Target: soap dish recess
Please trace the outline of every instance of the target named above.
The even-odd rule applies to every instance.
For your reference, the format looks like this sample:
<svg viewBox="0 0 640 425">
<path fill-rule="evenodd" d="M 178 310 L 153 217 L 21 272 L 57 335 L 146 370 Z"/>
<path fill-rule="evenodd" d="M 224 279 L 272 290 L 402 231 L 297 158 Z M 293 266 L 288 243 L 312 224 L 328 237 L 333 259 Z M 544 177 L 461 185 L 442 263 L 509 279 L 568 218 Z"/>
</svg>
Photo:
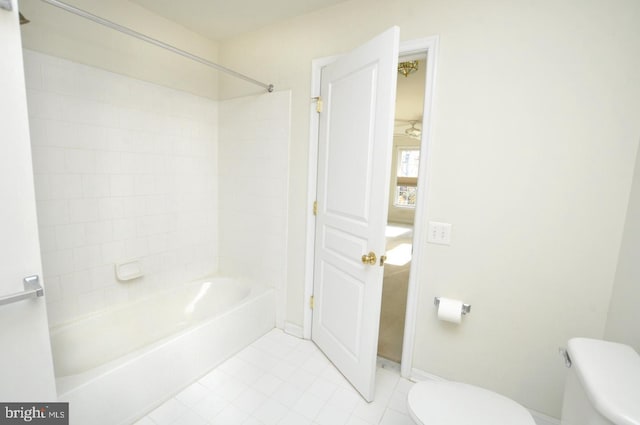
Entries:
<svg viewBox="0 0 640 425">
<path fill-rule="evenodd" d="M 142 266 L 138 260 L 132 260 L 124 262 L 116 263 L 115 270 L 116 276 L 119 281 L 129 281 L 143 276 Z"/>
</svg>

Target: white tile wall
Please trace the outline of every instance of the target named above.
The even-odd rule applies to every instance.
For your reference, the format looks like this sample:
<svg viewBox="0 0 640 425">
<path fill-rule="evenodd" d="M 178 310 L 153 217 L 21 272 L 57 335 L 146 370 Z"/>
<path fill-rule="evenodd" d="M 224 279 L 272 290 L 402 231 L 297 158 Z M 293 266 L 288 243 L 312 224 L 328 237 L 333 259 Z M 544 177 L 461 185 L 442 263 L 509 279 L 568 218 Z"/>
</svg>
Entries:
<svg viewBox="0 0 640 425">
<path fill-rule="evenodd" d="M 38 211 L 45 283 L 51 326 L 97 309 L 140 297 L 174 284 L 179 284 L 217 270 L 218 258 L 218 102 L 184 93 L 31 51 L 24 51 Z M 139 257 L 146 276 L 130 283 L 117 282 L 113 267 L 114 262 Z"/>
<path fill-rule="evenodd" d="M 281 290 L 285 279 L 288 190 L 288 163 L 290 119 L 290 92 L 286 91 L 236 99 L 220 102 L 219 170 L 220 174 L 220 247 L 220 268 L 223 273 L 248 275 Z"/>
</svg>

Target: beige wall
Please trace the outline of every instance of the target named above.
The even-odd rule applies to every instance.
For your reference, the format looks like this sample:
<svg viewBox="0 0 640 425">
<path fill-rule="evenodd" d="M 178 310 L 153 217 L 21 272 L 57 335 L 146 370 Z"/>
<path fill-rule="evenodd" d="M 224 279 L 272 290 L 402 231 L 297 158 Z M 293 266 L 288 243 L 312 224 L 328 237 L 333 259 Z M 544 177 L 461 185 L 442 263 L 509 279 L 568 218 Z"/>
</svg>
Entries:
<svg viewBox="0 0 640 425">
<path fill-rule="evenodd" d="M 430 167 L 429 208 L 422 220 L 448 221 L 454 225 L 451 247 L 424 244 L 420 281 L 418 322 L 413 366 L 444 377 L 478 384 L 511 396 L 529 407 L 558 418 L 565 372 L 556 352 L 572 335 L 603 337 L 640 131 L 640 75 L 636 72 L 640 64 L 640 28 L 637 24 L 640 5 L 636 0 L 582 2 L 575 0 L 561 2 L 406 0 L 354 0 L 319 12 L 227 41 L 220 46 L 220 61 L 243 72 L 254 71 L 280 88 L 292 89 L 292 137 L 290 153 L 288 288 L 288 321 L 302 325 L 306 204 L 311 59 L 346 51 L 392 25 L 399 24 L 403 41 L 434 35 L 440 36 Z M 473 312 L 459 328 L 446 326 L 436 320 L 432 300 L 435 295 L 460 298 L 473 305 Z M 222 78 L 221 96 L 232 96 L 239 87 Z"/>
<path fill-rule="evenodd" d="M 636 161 L 636 168 L 633 181 L 618 264 L 605 335 L 607 339 L 631 345 L 636 351 L 640 352 L 640 263 L 637 258 L 640 251 L 640 149 Z"/>
<path fill-rule="evenodd" d="M 218 72 L 195 62 L 79 17 L 37 0 L 20 0 L 20 11 L 32 22 L 21 27 L 22 31 L 23 46 L 30 49 L 161 85 L 216 99 L 218 94 Z M 212 41 L 126 0 L 65 0 L 65 2 L 171 45 L 207 59 L 216 62 L 218 46 Z"/>
</svg>

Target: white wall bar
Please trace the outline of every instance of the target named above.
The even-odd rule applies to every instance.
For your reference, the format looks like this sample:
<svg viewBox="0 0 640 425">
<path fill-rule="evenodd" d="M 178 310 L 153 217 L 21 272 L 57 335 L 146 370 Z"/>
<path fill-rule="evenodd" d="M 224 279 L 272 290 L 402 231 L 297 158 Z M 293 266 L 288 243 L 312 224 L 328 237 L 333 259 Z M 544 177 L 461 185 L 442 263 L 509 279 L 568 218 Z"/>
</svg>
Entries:
<svg viewBox="0 0 640 425">
<path fill-rule="evenodd" d="M 21 292 L 16 293 L 0 297 L 0 305 L 4 305 L 9 304 L 30 298 L 35 298 L 43 296 L 44 292 L 42 287 L 39 281 L 39 276 L 35 275 L 23 278 L 23 283 L 25 290 Z"/>
</svg>

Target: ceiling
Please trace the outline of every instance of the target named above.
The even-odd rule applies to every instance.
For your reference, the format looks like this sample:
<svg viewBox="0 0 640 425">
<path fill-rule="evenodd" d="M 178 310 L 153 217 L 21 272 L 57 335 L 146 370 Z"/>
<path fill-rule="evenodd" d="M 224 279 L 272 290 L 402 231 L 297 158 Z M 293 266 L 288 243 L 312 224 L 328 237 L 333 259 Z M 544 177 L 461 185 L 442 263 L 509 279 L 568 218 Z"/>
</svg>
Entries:
<svg viewBox="0 0 640 425">
<path fill-rule="evenodd" d="M 297 16 L 305 14 L 340 3 L 347 0 L 234 0 L 181 0 L 177 2 L 173 0 L 130 0 L 130 1 L 183 26 L 212 40 L 220 40 L 263 27 L 273 23 Z"/>
<path fill-rule="evenodd" d="M 406 77 L 398 73 L 397 82 L 396 102 L 395 117 L 395 134 L 405 134 L 405 130 L 411 127 L 411 121 L 415 122 L 417 128 L 422 128 L 422 122 L 426 75 L 426 58 L 424 54 L 419 57 L 401 57 L 399 61 L 414 60 L 418 60 L 418 71 L 410 74 Z"/>
</svg>

